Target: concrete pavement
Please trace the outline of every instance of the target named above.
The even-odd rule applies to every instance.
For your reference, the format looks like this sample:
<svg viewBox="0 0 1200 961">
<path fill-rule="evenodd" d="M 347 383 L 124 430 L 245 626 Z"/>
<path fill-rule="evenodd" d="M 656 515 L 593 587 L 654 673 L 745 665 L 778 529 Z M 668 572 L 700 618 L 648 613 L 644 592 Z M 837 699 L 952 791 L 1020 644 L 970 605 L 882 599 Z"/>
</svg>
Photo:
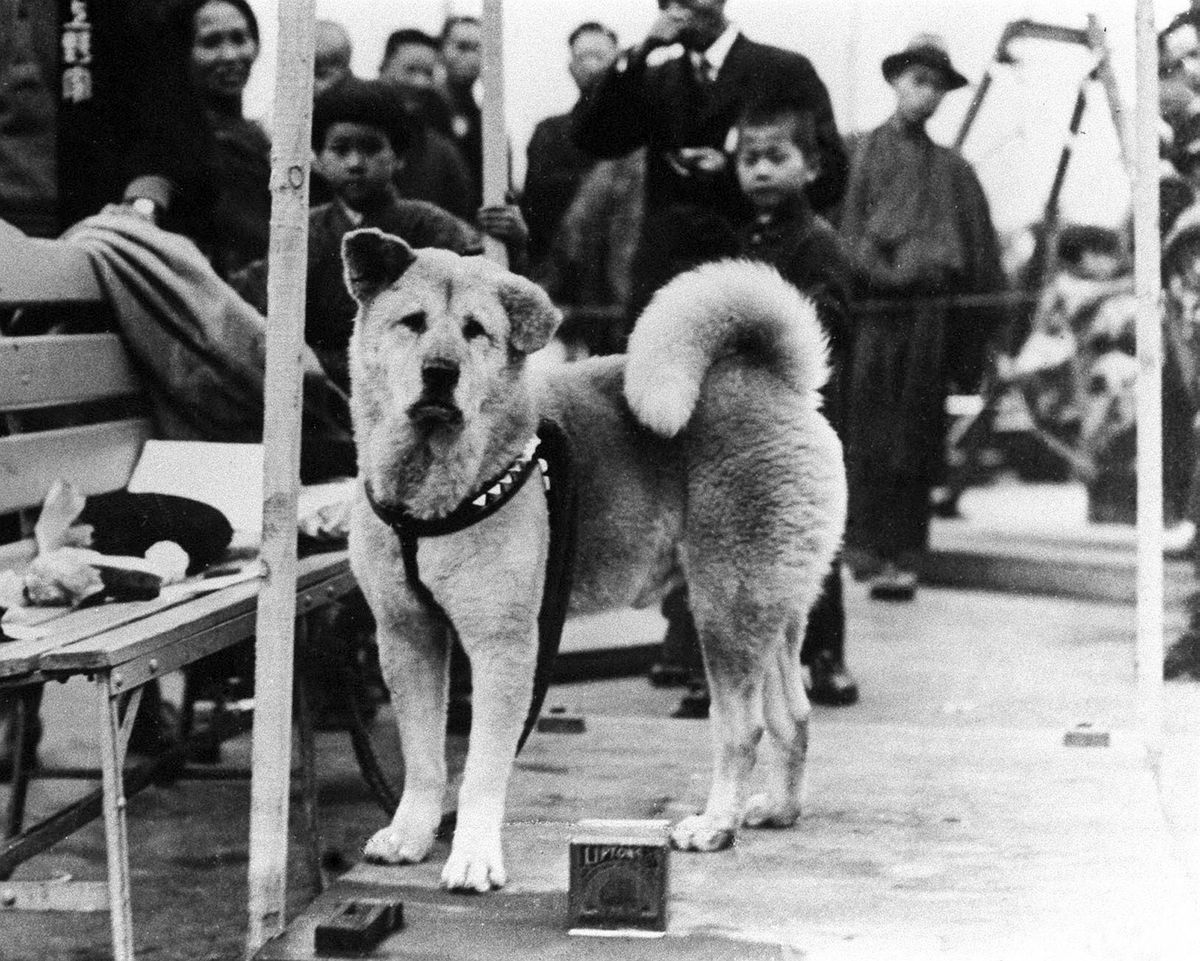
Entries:
<svg viewBox="0 0 1200 961">
<path fill-rule="evenodd" d="M 637 952 L 694 958 L 994 958 L 1167 959 L 1195 957 L 1200 881 L 1200 683 L 1166 685 L 1164 752 L 1149 766 L 1140 741 L 1134 686 L 1134 610 L 1128 603 L 923 586 L 912 604 L 872 602 L 862 584 L 850 584 L 849 659 L 864 694 L 856 707 L 815 710 L 805 818 L 794 831 L 750 834 L 729 854 L 675 859 L 672 932 L 656 951 L 622 942 L 585 946 L 561 933 L 566 837 L 577 817 L 677 815 L 701 802 L 707 778 L 707 725 L 667 719 L 679 692 L 655 690 L 639 678 L 554 686 L 547 702 L 574 708 L 590 719 L 587 736 L 535 735 L 519 762 L 512 793 L 508 855 L 513 886 L 494 900 L 445 897 L 430 890 L 439 865 L 373 875 L 357 867 L 342 882 L 404 884 L 417 923 L 388 944 L 386 957 L 638 957 Z M 135 928 L 139 957 L 177 961 L 231 961 L 240 957 L 245 921 L 248 783 L 187 781 L 143 793 L 130 801 Z M 1002 556 L 999 543 L 1064 545 L 1111 540 L 1117 557 L 1133 551 L 1129 529 L 1096 532 L 1070 513 L 1071 491 L 1009 493 L 986 488 L 963 499 L 967 519 L 935 527 L 936 553 Z M 325 851 L 331 867 L 350 869 L 364 840 L 385 818 L 362 785 L 344 733 L 318 735 Z M 99 961 L 109 957 L 107 915 L 0 914 L 0 960 Z M 567 655 L 612 658 L 660 638 L 663 624 L 654 612 L 625 612 L 572 623 L 563 648 Z M 51 764 L 92 764 L 94 753 L 77 682 L 47 691 L 44 761 Z M 104 878 L 103 831 L 96 823 L 20 870 L 26 878 Z M 313 897 L 301 850 L 293 843 L 289 905 L 298 917 Z M 82 790 L 71 782 L 41 781 L 31 791 L 32 818 Z M 1064 748 L 1063 734 L 1083 722 L 1112 734 L 1108 748 Z M 274 951 L 280 957 L 309 957 L 303 920 Z M 248 763 L 249 737 L 227 744 L 226 764 Z M 1168 614 L 1168 632 L 1178 630 L 1183 616 L 1176 606 Z M 519 925 L 504 920 L 504 903 L 516 908 Z M 967 564 L 947 566 L 966 584 Z"/>
</svg>

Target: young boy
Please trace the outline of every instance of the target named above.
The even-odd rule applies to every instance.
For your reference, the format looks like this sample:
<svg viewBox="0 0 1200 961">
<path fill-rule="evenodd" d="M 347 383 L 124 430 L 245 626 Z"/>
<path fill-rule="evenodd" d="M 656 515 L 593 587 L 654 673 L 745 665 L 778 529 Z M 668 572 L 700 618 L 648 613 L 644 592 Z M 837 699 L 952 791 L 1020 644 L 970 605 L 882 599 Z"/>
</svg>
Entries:
<svg viewBox="0 0 1200 961">
<path fill-rule="evenodd" d="M 909 600 L 916 594 L 916 567 L 928 541 L 931 490 L 944 466 L 944 405 L 950 381 L 969 391 L 980 375 L 985 341 L 1002 319 L 1001 309 L 955 308 L 947 303 L 959 295 L 996 294 L 1006 288 L 998 243 L 985 195 L 969 163 L 953 150 L 934 143 L 924 128 L 947 93 L 969 83 L 954 67 L 939 38 L 925 33 L 882 61 L 882 73 L 895 92 L 897 109 L 889 120 L 863 137 L 854 153 L 840 224 L 868 303 L 857 318 L 852 382 L 849 386 L 845 421 L 850 502 L 847 549 L 859 558 L 857 573 L 874 574 L 870 596 L 890 600 Z"/>
<path fill-rule="evenodd" d="M 833 226 L 812 211 L 805 189 L 821 174 L 817 119 L 812 109 L 799 100 L 782 94 L 749 103 L 739 118 L 736 171 L 741 191 L 754 207 L 757 215 L 739 234 L 742 255 L 774 265 L 784 277 L 812 299 L 829 338 L 832 375 L 824 390 L 826 415 L 838 433 L 842 433 L 843 396 L 853 340 L 848 304 L 852 275 L 849 256 Z M 827 576 L 821 596 L 811 612 L 800 659 L 810 669 L 810 698 L 818 704 L 852 705 L 858 698 L 858 687 L 844 664 L 845 615 L 842 594 L 840 561 L 835 561 Z"/>
<path fill-rule="evenodd" d="M 349 77 L 317 98 L 314 107 L 312 142 L 317 164 L 334 193 L 334 199 L 310 211 L 305 337 L 333 381 L 345 390 L 349 389 L 347 350 L 357 306 L 345 288 L 340 243 L 348 230 L 371 226 L 400 237 L 414 247 L 440 247 L 466 256 L 483 253 L 479 233 L 470 225 L 433 204 L 401 198 L 393 182 L 410 132 L 401 97 L 387 83 Z M 525 259 L 526 230 L 517 206 L 482 208 L 478 216 L 481 229 L 506 243 L 512 268 L 519 270 Z M 249 301 L 265 311 L 266 289 L 266 264 L 260 260 L 234 279 L 233 285 Z"/>
</svg>

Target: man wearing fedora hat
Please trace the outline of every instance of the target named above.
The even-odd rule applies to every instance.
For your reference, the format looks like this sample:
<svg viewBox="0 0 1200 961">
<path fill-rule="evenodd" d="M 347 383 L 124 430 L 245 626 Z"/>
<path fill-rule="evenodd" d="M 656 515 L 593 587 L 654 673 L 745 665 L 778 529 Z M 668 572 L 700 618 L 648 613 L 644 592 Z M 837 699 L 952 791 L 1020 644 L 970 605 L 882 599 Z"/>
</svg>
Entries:
<svg viewBox="0 0 1200 961">
<path fill-rule="evenodd" d="M 869 303 L 860 313 L 847 414 L 847 461 L 850 490 L 848 557 L 860 573 L 873 574 L 872 597 L 904 601 L 915 595 L 917 563 L 927 544 L 930 492 L 942 466 L 943 410 L 949 381 L 971 390 L 980 375 L 985 340 L 1001 319 L 998 310 L 954 309 L 951 299 L 959 295 L 996 293 L 1005 287 L 998 243 L 986 198 L 971 165 L 956 152 L 933 142 L 924 129 L 947 92 L 964 87 L 969 81 L 954 67 L 939 37 L 923 33 L 882 62 L 882 73 L 895 92 L 897 110 L 883 125 L 863 136 L 854 153 L 840 226 L 860 275 L 861 297 Z"/>
</svg>

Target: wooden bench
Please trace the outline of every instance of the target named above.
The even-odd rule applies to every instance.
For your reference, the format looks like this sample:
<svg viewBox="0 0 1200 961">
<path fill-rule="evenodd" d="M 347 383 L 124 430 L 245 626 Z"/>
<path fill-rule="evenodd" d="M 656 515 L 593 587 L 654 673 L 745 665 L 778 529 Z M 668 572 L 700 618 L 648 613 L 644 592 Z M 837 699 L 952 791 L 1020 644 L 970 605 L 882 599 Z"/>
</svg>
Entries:
<svg viewBox="0 0 1200 961">
<path fill-rule="evenodd" d="M 6 840 L 0 851 L 0 910 L 107 906 L 111 917 L 114 959 L 133 959 L 126 797 L 150 783 L 154 776 L 139 768 L 126 768 L 126 747 L 145 683 L 254 635 L 259 583 L 251 580 L 191 598 L 102 604 L 67 612 L 50 622 L 47 637 L 0 643 L 0 692 L 16 699 L 15 724 L 21 738 L 39 686 L 47 680 L 82 676 L 90 680 L 102 789 L 26 830 L 22 828 L 29 774 L 17 749 Z M 38 509 L 54 479 L 68 479 L 87 496 L 124 488 L 152 426 L 136 409 L 141 388 L 117 335 L 95 334 L 0 337 L 0 412 L 7 428 L 0 440 L 0 516 L 24 511 L 23 537 L 0 546 L 0 571 L 20 568 L 35 556 L 28 519 Z M 0 311 L 22 305 L 96 302 L 102 296 L 83 253 L 65 243 L 28 239 L 0 224 L 0 241 L 6 248 L 0 263 Z M 102 812 L 104 818 L 108 871 L 106 887 L 7 881 L 15 867 L 42 852 Z M 344 550 L 301 558 L 296 585 L 299 637 L 305 616 L 355 589 Z M 32 421 L 56 423 L 43 412 L 70 407 L 72 420 L 81 411 L 99 411 L 99 419 L 78 425 L 21 429 Z M 126 401 L 133 407 L 112 415 Z"/>
</svg>

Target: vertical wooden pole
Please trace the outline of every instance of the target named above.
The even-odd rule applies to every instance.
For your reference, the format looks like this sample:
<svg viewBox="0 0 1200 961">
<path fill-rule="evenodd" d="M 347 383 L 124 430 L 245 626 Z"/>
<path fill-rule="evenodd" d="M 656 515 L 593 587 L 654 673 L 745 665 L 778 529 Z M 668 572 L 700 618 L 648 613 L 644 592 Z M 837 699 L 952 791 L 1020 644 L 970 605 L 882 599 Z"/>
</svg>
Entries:
<svg viewBox="0 0 1200 961">
<path fill-rule="evenodd" d="M 307 263 L 308 194 L 313 68 L 314 0 L 278 0 L 279 40 L 274 99 L 264 433 L 263 541 L 262 556 L 267 573 L 259 595 L 256 631 L 256 658 L 250 829 L 248 959 L 270 938 L 282 932 L 285 922 L 296 573 L 297 499 L 302 392 L 301 375 Z"/>
<path fill-rule="evenodd" d="M 484 0 L 481 19 L 482 37 L 482 81 L 483 201 L 485 205 L 505 204 L 509 181 L 507 138 L 505 124 L 505 96 L 503 45 L 503 0 Z M 488 257 L 507 267 L 507 251 L 502 243 L 490 237 L 484 237 L 485 249 Z"/>
<path fill-rule="evenodd" d="M 1158 72 L 1153 0 L 1138 0 L 1136 11 L 1136 123 L 1134 181 L 1135 276 L 1137 315 L 1138 402 L 1137 411 L 1137 528 L 1138 532 L 1137 627 L 1137 688 L 1140 722 L 1150 762 L 1156 764 L 1161 753 L 1163 726 L 1163 571 L 1162 538 L 1163 526 L 1161 388 L 1160 252 L 1158 178 Z"/>
</svg>

